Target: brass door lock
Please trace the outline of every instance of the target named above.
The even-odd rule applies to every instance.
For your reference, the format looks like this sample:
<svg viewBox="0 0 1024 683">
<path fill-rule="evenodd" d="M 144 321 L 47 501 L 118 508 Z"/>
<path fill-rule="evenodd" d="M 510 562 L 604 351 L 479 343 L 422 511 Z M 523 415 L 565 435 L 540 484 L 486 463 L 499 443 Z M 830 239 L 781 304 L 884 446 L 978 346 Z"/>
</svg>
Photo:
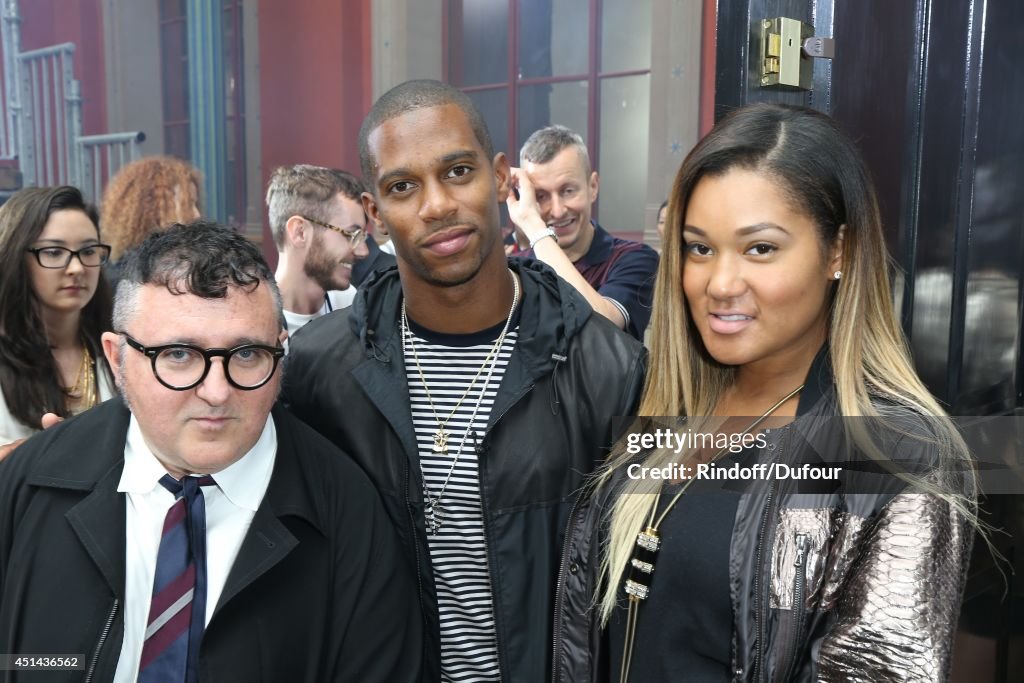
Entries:
<svg viewBox="0 0 1024 683">
<path fill-rule="evenodd" d="M 813 58 L 833 58 L 835 51 L 834 40 L 830 38 L 814 37 L 814 27 L 798 20 L 782 17 L 760 20 L 760 86 L 789 90 L 811 90 L 813 75 Z"/>
</svg>

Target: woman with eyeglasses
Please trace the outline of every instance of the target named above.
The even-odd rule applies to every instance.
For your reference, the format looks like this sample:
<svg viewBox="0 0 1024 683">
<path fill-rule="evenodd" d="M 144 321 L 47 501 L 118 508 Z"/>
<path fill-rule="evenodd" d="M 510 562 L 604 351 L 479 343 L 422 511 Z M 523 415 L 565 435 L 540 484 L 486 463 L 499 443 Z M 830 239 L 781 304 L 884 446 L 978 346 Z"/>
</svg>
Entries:
<svg viewBox="0 0 1024 683">
<path fill-rule="evenodd" d="M 100 269 L 109 256 L 110 247 L 100 241 L 96 209 L 86 203 L 77 187 L 28 188 L 15 193 L 0 209 L 0 403 L 0 445 L 30 436 L 41 427 L 42 416 L 49 412 L 64 417 L 82 412 L 115 395 L 114 382 L 100 346 L 100 334 L 110 328 L 111 293 Z"/>
</svg>

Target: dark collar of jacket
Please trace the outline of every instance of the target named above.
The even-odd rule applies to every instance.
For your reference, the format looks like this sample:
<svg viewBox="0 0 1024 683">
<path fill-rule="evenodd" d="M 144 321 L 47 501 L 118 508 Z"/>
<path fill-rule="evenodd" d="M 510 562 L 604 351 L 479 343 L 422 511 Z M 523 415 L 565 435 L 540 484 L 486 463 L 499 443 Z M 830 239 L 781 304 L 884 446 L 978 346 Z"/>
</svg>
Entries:
<svg viewBox="0 0 1024 683">
<path fill-rule="evenodd" d="M 508 262 L 509 268 L 519 275 L 522 286 L 521 314 L 514 362 L 518 362 L 531 380 L 550 372 L 556 362 L 565 358 L 572 339 L 592 314 L 592 309 L 583 297 L 545 264 L 531 259 L 510 258 Z M 349 321 L 353 331 L 360 340 L 367 356 L 383 362 L 401 362 L 402 349 L 399 320 L 402 300 L 402 290 L 398 269 L 393 269 L 372 274 L 356 295 Z M 508 372 L 514 374 L 515 368 L 510 364 Z"/>
<path fill-rule="evenodd" d="M 115 398 L 83 414 L 45 431 L 26 477 L 27 485 L 83 492 L 83 500 L 67 513 L 69 522 L 110 585 L 115 595 L 123 599 L 125 580 L 125 496 L 116 491 L 124 463 L 124 449 L 130 414 L 120 398 Z M 294 418 L 279 406 L 272 413 L 277 430 L 278 448 L 270 484 L 253 520 L 224 588 L 217 610 L 244 588 L 286 556 L 298 542 L 278 518 L 288 515 L 301 516 L 323 534 L 325 526 L 313 504 L 315 490 L 310 481 L 312 474 L 303 471 L 295 454 L 300 447 L 294 430 L 289 428 Z"/>
<path fill-rule="evenodd" d="M 834 414 L 835 391 L 829 344 L 825 342 L 815 355 L 805 380 L 804 387 L 801 391 L 797 409 L 797 416 L 801 417 L 809 414 L 823 412 Z M 780 396 L 791 389 L 786 387 L 779 387 Z"/>
<path fill-rule="evenodd" d="M 351 284 L 360 289 L 365 281 L 374 271 L 387 269 L 396 266 L 396 258 L 392 255 L 381 250 L 372 235 L 367 235 L 365 243 L 369 254 L 363 259 L 355 261 L 352 268 Z"/>
</svg>

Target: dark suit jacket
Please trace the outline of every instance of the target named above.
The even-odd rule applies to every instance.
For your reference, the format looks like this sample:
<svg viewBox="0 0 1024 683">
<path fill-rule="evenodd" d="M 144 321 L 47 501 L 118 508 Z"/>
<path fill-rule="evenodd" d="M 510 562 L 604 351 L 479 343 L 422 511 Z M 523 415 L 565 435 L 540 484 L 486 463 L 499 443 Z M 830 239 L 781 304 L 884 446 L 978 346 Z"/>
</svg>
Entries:
<svg viewBox="0 0 1024 683">
<path fill-rule="evenodd" d="M 202 681 L 413 681 L 421 670 L 422 630 L 412 570 L 398 548 L 396 535 L 369 480 L 345 455 L 281 408 L 273 410 L 279 446 L 270 484 L 241 547 L 202 643 L 200 663 Z M 0 653 L 79 654 L 87 670 L 46 673 L 46 681 L 83 681 L 110 681 L 114 673 L 122 645 L 125 572 L 125 496 L 116 492 L 123 466 L 123 452 L 130 413 L 117 398 L 34 437 L 0 463 Z M 32 674 L 5 673 L 3 680 L 36 680 Z"/>
</svg>

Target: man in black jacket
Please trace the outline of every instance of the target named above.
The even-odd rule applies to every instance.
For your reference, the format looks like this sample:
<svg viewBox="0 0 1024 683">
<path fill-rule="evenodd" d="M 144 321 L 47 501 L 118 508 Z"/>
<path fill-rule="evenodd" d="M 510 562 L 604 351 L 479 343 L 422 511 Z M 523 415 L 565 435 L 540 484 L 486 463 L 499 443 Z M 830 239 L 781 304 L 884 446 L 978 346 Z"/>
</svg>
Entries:
<svg viewBox="0 0 1024 683">
<path fill-rule="evenodd" d="M 541 682 L 550 676 L 551 621 L 563 532 L 571 506 L 588 473 L 601 462 L 613 440 L 612 418 L 633 412 L 643 380 L 643 348 L 592 310 L 583 297 L 544 264 L 505 259 L 498 208 L 513 188 L 505 154 L 495 154 L 483 118 L 463 93 L 435 81 L 412 81 L 397 87 L 379 99 L 360 129 L 361 168 L 370 191 L 362 196 L 368 217 L 392 236 L 399 268 L 369 279 L 351 308 L 313 321 L 292 339 L 284 392 L 295 413 L 354 456 L 379 489 L 419 575 L 420 601 L 427 627 L 427 668 L 429 680 Z"/>
<path fill-rule="evenodd" d="M 114 331 L 103 334 L 103 347 L 123 395 L 32 438 L 0 464 L 0 653 L 68 655 L 60 671 L 49 672 L 48 681 L 399 681 L 420 680 L 422 629 L 416 605 L 414 578 L 376 491 L 361 470 L 325 439 L 274 404 L 280 386 L 281 298 L 258 248 L 233 231 L 213 224 L 198 223 L 153 234 L 128 259 L 115 303 Z"/>
</svg>

